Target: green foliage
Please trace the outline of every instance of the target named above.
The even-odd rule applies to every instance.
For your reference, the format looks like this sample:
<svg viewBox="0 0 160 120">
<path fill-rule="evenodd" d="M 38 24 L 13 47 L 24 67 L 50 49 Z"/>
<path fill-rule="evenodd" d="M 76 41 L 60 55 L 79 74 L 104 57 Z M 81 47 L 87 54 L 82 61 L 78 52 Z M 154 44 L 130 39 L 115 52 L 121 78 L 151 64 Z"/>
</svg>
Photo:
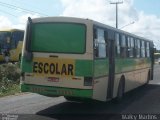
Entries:
<svg viewBox="0 0 160 120">
<path fill-rule="evenodd" d="M 9 92 L 14 93 L 13 91 L 17 91 L 16 92 L 19 90 L 20 76 L 21 71 L 20 70 L 18 66 L 18 64 L 14 64 L 8 63 L 10 64 L 4 64 L 0 65 L 0 96 L 3 96 L 4 94 L 8 94 Z"/>
</svg>

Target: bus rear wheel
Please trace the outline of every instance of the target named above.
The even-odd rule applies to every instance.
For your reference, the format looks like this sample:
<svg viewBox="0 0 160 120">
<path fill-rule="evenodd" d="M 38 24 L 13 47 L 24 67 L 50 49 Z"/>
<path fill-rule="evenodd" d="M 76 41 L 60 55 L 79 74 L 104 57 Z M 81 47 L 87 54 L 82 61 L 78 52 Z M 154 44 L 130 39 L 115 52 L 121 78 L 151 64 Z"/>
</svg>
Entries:
<svg viewBox="0 0 160 120">
<path fill-rule="evenodd" d="M 75 101 L 77 100 L 73 97 L 64 96 L 64 98 L 68 101 Z"/>
<path fill-rule="evenodd" d="M 122 99 L 124 95 L 124 93 L 125 83 L 123 79 L 121 79 L 119 83 L 117 94 L 116 102 L 118 102 L 119 103 Z"/>
<path fill-rule="evenodd" d="M 148 84 L 151 78 L 150 71 L 148 73 L 147 80 L 146 84 Z"/>
</svg>

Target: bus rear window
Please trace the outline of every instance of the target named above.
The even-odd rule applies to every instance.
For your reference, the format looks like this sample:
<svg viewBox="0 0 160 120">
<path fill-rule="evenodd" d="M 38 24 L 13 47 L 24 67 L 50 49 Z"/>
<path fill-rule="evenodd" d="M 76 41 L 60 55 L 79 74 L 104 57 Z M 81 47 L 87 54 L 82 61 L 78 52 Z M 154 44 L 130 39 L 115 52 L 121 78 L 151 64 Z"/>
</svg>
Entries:
<svg viewBox="0 0 160 120">
<path fill-rule="evenodd" d="M 31 51 L 38 52 L 46 52 L 53 53 L 51 52 L 60 53 L 77 53 L 81 54 L 85 52 L 86 33 L 86 26 L 82 24 L 64 23 L 36 23 L 38 24 L 33 24 L 32 28 L 31 41 Z"/>
</svg>

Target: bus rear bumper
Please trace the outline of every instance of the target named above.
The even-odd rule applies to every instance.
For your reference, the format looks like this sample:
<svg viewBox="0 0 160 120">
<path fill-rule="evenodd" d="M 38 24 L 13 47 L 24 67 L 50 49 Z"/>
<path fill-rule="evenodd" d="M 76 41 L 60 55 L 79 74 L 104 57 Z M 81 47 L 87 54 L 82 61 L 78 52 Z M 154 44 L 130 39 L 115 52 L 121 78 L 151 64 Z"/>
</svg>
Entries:
<svg viewBox="0 0 160 120">
<path fill-rule="evenodd" d="M 73 97 L 88 98 L 92 99 L 93 94 L 93 90 L 91 89 L 83 89 L 67 88 L 58 87 L 50 86 L 42 86 L 38 85 L 28 84 L 23 83 L 22 85 L 21 83 L 21 92 L 30 92 L 40 94 L 46 96 L 54 97 L 57 96 L 64 96 Z"/>
</svg>

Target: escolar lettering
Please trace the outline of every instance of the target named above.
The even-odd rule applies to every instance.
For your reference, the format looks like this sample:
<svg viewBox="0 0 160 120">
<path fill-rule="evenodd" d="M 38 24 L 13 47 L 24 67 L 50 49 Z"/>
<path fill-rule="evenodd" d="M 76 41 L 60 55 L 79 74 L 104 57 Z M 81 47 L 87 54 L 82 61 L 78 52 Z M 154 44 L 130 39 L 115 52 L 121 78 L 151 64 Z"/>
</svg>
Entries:
<svg viewBox="0 0 160 120">
<path fill-rule="evenodd" d="M 36 73 L 52 74 L 59 75 L 73 75 L 74 72 L 73 71 L 74 67 L 73 64 L 64 64 L 60 65 L 57 63 L 50 63 L 52 64 L 39 62 L 34 62 L 33 65 L 33 72 Z"/>
</svg>

